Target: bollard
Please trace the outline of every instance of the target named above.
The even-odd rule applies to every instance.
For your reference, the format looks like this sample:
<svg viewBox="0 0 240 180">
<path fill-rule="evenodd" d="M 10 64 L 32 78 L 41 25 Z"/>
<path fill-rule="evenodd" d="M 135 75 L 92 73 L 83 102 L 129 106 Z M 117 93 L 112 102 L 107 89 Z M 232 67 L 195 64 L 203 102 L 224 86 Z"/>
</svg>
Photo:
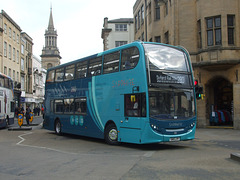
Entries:
<svg viewBox="0 0 240 180">
<path fill-rule="evenodd" d="M 18 114 L 18 124 L 20 127 L 20 129 L 23 123 L 23 114 Z"/>
</svg>

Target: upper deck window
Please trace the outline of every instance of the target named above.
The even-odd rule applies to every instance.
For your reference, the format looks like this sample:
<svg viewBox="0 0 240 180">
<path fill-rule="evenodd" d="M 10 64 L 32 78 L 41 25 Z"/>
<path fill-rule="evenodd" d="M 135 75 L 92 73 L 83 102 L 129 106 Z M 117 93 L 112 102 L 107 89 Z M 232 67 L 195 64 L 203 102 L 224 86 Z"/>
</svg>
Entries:
<svg viewBox="0 0 240 180">
<path fill-rule="evenodd" d="M 75 65 L 70 65 L 66 67 L 65 70 L 65 75 L 64 80 L 66 81 L 74 79 L 74 77 Z"/>
<path fill-rule="evenodd" d="M 76 78 L 85 78 L 87 74 L 87 65 L 88 61 L 82 61 L 84 62 L 80 62 L 76 64 L 76 76 L 75 74 Z"/>
<path fill-rule="evenodd" d="M 139 52 L 137 47 L 133 47 L 131 48 L 130 48 L 122 50 L 121 59 L 121 71 L 125 70 L 132 69 L 136 66 L 139 60 Z"/>
<path fill-rule="evenodd" d="M 64 73 L 64 68 L 58 68 L 60 69 L 56 69 L 55 82 L 59 82 L 63 81 Z"/>
<path fill-rule="evenodd" d="M 189 71 L 189 68 L 188 68 L 185 54 L 183 52 L 173 48 L 167 46 L 159 45 L 145 44 L 144 47 L 145 47 L 145 51 L 150 70 L 158 70 L 177 71 L 185 71 L 185 72 Z"/>
<path fill-rule="evenodd" d="M 46 82 L 54 82 L 55 72 L 55 70 L 52 70 L 48 72 L 47 78 Z"/>
<path fill-rule="evenodd" d="M 92 59 L 89 61 L 88 76 L 93 76 L 100 75 L 101 73 L 102 61 L 102 57 L 97 57 L 99 58 Z"/>
<path fill-rule="evenodd" d="M 104 58 L 104 67 L 103 67 L 104 69 L 103 70 L 104 74 L 116 72 L 120 71 L 119 70 L 119 63 L 120 55 L 119 51 L 117 52 L 105 55 Z"/>
</svg>

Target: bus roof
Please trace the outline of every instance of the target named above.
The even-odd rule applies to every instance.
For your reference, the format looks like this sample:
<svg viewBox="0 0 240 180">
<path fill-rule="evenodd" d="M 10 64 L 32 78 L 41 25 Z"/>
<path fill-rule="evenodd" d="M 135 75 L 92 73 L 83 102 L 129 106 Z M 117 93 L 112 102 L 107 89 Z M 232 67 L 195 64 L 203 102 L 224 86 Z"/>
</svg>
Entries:
<svg viewBox="0 0 240 180">
<path fill-rule="evenodd" d="M 144 44 L 155 44 L 162 45 L 174 48 L 176 48 L 185 52 L 188 53 L 185 48 L 184 48 L 180 46 L 175 46 L 167 44 L 154 42 L 145 42 L 138 40 L 136 41 L 135 41 L 131 43 L 127 44 L 114 48 L 108 50 L 95 54 L 81 58 L 65 63 L 48 69 L 48 71 L 63 67 L 67 66 L 68 65 L 74 64 L 74 63 L 83 61 L 94 58 L 107 54 L 111 53 L 127 48 L 135 46 L 140 47 Z"/>
</svg>

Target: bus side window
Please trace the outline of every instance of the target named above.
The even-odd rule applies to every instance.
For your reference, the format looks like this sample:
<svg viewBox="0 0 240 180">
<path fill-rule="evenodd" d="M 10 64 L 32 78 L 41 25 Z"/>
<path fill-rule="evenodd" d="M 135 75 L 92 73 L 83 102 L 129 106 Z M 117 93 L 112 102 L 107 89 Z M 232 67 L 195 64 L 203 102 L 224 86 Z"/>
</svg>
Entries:
<svg viewBox="0 0 240 180">
<path fill-rule="evenodd" d="M 85 61 L 77 63 L 76 67 L 75 78 L 85 78 L 87 74 L 87 65 L 88 61 Z"/>
<path fill-rule="evenodd" d="M 54 112 L 54 100 L 51 100 L 50 102 L 50 106 L 51 112 Z M 46 111 L 46 110 L 45 109 L 45 111 Z"/>
<path fill-rule="evenodd" d="M 58 68 L 60 69 L 56 69 L 55 82 L 62 82 L 64 77 L 64 68 Z"/>
<path fill-rule="evenodd" d="M 101 74 L 102 61 L 102 57 L 97 57 L 99 58 L 92 59 L 89 61 L 88 76 L 91 76 L 89 77 L 99 75 Z"/>
<path fill-rule="evenodd" d="M 86 97 L 81 97 L 83 98 L 79 98 L 75 99 L 75 113 L 77 114 L 81 114 L 86 115 L 87 110 Z"/>
<path fill-rule="evenodd" d="M 120 71 L 119 70 L 119 63 L 120 55 L 119 51 L 117 52 L 105 55 L 104 58 L 104 67 L 103 67 L 104 69 L 103 70 L 104 74 L 116 72 Z"/>
<path fill-rule="evenodd" d="M 136 94 L 126 94 L 125 97 L 125 116 L 132 117 L 146 117 L 146 94 L 144 93 L 140 93 Z"/>
<path fill-rule="evenodd" d="M 52 70 L 48 72 L 47 78 L 46 82 L 48 83 L 49 82 L 54 82 L 54 80 L 55 70 Z"/>
<path fill-rule="evenodd" d="M 54 112 L 57 113 L 63 113 L 64 109 L 64 107 L 63 100 L 55 100 L 54 107 Z"/>
<path fill-rule="evenodd" d="M 121 57 L 121 71 L 135 68 L 139 60 L 139 51 L 137 47 L 133 47 L 131 48 L 130 48 L 122 50 Z"/>
<path fill-rule="evenodd" d="M 11 102 L 11 112 L 15 112 L 15 103 L 13 102 Z"/>
<path fill-rule="evenodd" d="M 67 113 L 73 113 L 74 111 L 74 99 L 73 98 L 71 99 L 64 99 L 64 112 Z"/>
<path fill-rule="evenodd" d="M 74 79 L 74 77 L 75 65 L 70 65 L 65 68 L 65 72 L 64 81 L 66 81 Z"/>
</svg>

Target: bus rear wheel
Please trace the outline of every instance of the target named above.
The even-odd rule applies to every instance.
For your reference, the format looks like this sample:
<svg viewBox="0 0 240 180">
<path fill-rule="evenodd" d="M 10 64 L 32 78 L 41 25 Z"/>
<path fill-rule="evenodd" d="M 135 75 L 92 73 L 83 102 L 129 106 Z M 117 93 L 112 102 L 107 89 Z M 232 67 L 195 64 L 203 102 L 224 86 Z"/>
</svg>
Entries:
<svg viewBox="0 0 240 180">
<path fill-rule="evenodd" d="M 61 135 L 62 134 L 61 129 L 61 124 L 60 120 L 56 120 L 55 125 L 55 132 L 57 135 Z"/>
<path fill-rule="evenodd" d="M 117 126 L 116 128 L 115 124 L 110 124 L 106 127 L 104 137 L 107 144 L 114 145 L 118 145 L 118 135 Z"/>
</svg>

